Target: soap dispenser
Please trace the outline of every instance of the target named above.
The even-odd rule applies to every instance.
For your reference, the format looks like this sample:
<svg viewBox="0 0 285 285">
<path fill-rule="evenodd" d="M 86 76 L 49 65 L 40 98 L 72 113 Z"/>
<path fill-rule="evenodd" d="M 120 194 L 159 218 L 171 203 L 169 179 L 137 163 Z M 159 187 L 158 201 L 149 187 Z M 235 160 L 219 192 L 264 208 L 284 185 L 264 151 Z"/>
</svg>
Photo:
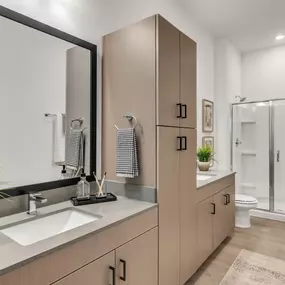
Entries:
<svg viewBox="0 0 285 285">
<path fill-rule="evenodd" d="M 69 179 L 67 178 L 69 178 L 66 170 L 66 166 L 64 164 L 61 172 L 61 177 L 60 175 L 59 180 Z"/>
<path fill-rule="evenodd" d="M 77 185 L 77 199 L 80 200 L 85 199 L 89 199 L 90 197 L 90 185 L 88 181 L 86 179 L 86 175 L 84 171 L 84 169 L 82 169 L 81 178 Z"/>
</svg>

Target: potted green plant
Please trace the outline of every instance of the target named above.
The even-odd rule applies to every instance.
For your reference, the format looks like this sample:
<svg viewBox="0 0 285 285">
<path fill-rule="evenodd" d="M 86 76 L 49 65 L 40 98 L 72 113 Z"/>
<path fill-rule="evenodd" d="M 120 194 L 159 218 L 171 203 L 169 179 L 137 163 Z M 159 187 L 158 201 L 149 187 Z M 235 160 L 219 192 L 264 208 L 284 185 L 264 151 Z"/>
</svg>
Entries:
<svg viewBox="0 0 285 285">
<path fill-rule="evenodd" d="M 213 159 L 213 155 L 212 148 L 208 146 L 206 146 L 198 149 L 197 151 L 198 167 L 200 171 L 208 171 L 210 167 L 211 163 L 211 162 Z"/>
</svg>

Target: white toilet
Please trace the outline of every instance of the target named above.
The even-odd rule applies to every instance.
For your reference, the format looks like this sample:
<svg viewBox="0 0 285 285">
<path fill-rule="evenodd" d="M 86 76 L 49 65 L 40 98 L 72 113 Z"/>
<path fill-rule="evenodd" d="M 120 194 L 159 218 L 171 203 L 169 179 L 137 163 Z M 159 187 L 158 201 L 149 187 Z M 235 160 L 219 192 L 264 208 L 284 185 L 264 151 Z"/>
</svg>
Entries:
<svg viewBox="0 0 285 285">
<path fill-rule="evenodd" d="M 251 196 L 249 196 L 241 194 L 236 194 L 235 196 L 236 216 L 235 223 L 236 227 L 241 228 L 249 228 L 251 227 L 250 216 L 250 210 L 257 208 L 258 204 L 258 203 L 257 199 Z"/>
</svg>

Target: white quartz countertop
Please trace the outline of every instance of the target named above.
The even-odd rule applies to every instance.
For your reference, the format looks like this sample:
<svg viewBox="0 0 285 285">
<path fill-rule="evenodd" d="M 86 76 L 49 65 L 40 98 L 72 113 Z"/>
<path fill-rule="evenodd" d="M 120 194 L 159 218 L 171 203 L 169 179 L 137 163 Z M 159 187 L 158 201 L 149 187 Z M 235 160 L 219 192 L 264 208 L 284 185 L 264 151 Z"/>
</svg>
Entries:
<svg viewBox="0 0 285 285">
<path fill-rule="evenodd" d="M 103 217 L 95 221 L 76 228 L 66 232 L 41 241 L 28 246 L 22 246 L 6 236 L 2 233 L 0 233 L 0 276 L 23 265 L 49 252 L 56 250 L 60 247 L 64 246 L 71 242 L 78 240 L 90 234 L 94 234 L 107 228 L 158 206 L 156 204 L 135 200 L 134 200 L 119 196 L 118 201 L 106 203 L 89 205 L 76 207 L 76 209 L 81 209 L 92 214 L 99 215 Z M 8 225 L 35 218 L 28 216 L 25 212 L 0 218 L 0 229 Z M 42 215 L 62 210 L 67 208 L 74 207 L 70 201 L 67 201 L 62 203 L 56 204 L 38 209 L 39 215 Z"/>
<path fill-rule="evenodd" d="M 200 172 L 201 171 L 197 172 L 197 190 L 199 190 L 206 186 L 219 180 L 228 176 L 236 174 L 234 173 L 236 172 L 228 171 L 214 171 Z M 203 180 L 198 179 L 199 177 L 200 176 L 211 176 L 209 179 Z"/>
</svg>

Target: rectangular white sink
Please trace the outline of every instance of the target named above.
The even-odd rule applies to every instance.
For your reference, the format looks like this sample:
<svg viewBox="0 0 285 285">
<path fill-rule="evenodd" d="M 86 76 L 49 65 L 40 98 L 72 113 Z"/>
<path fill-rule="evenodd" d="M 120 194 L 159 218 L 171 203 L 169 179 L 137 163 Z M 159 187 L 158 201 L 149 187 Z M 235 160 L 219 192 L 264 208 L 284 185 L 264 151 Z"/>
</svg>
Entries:
<svg viewBox="0 0 285 285">
<path fill-rule="evenodd" d="M 68 208 L 61 211 L 53 213 L 31 220 L 27 221 L 17 224 L 11 226 L 0 230 L 0 232 L 12 239 L 19 244 L 23 246 L 27 246 L 46 239 L 68 231 L 70 230 L 89 223 L 98 220 L 101 216 L 88 213 L 84 211 L 72 208 Z"/>
<path fill-rule="evenodd" d="M 213 178 L 213 176 L 205 175 L 197 175 L 197 180 L 203 181 L 207 180 L 211 178 Z"/>
</svg>

